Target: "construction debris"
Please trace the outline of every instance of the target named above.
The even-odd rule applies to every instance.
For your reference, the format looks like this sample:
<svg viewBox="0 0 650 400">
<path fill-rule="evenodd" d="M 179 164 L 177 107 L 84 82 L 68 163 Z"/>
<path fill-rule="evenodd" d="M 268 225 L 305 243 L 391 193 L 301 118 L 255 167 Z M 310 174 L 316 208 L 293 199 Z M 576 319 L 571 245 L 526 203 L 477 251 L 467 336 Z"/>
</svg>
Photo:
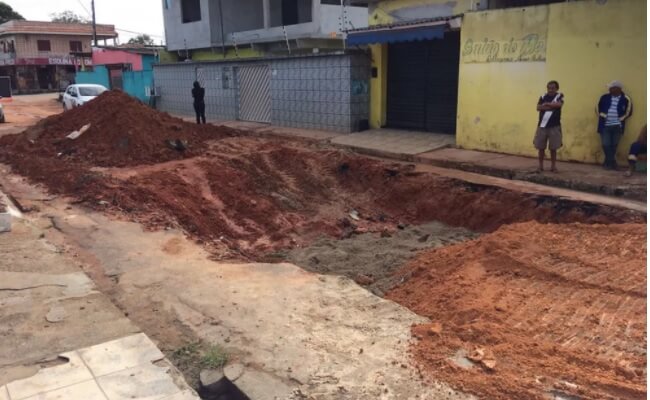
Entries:
<svg viewBox="0 0 650 400">
<path fill-rule="evenodd" d="M 90 128 L 91 124 L 85 124 L 81 129 L 74 131 L 65 137 L 72 140 L 76 139 L 80 136 Z"/>
</svg>

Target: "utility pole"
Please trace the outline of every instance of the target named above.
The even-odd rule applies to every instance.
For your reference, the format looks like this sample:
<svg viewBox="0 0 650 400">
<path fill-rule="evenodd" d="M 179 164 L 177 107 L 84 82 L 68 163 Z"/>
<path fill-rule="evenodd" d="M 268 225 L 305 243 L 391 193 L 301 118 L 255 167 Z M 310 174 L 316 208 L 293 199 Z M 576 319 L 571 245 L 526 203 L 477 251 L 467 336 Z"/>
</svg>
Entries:
<svg viewBox="0 0 650 400">
<path fill-rule="evenodd" d="M 92 16 L 92 21 L 93 37 L 93 41 L 94 47 L 98 47 L 97 37 L 96 24 L 95 5 L 95 1 L 91 0 Z"/>
<path fill-rule="evenodd" d="M 226 58 L 225 33 L 224 35 L 224 20 L 223 15 L 222 4 L 221 0 L 219 0 L 218 3 L 219 14 L 220 20 L 221 40 L 222 44 L 222 48 L 223 58 Z"/>
</svg>

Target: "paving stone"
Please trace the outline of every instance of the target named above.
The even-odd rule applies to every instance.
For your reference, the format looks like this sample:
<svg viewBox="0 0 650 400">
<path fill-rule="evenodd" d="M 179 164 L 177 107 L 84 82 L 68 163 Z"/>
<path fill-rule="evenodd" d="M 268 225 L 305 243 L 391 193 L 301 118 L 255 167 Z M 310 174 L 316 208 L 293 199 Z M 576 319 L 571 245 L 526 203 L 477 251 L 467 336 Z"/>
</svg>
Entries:
<svg viewBox="0 0 650 400">
<path fill-rule="evenodd" d="M 7 387 L 11 400 L 16 400 L 25 399 L 40 393 L 51 391 L 93 379 L 92 375 L 79 356 L 75 351 L 61 355 L 70 360 L 64 364 L 41 369 L 34 376 L 9 383 Z"/>
<path fill-rule="evenodd" d="M 164 358 L 164 356 L 151 340 L 144 333 L 134 335 L 79 350 L 79 354 L 86 363 L 94 375 L 98 377 L 122 370 L 140 365 L 146 365 Z"/>
<path fill-rule="evenodd" d="M 145 399 L 151 400 L 163 399 L 181 393 L 181 391 L 167 372 L 168 367 L 161 367 L 151 364 L 144 364 L 135 367 L 122 370 L 103 376 L 97 378 L 97 381 L 109 400 Z"/>
<path fill-rule="evenodd" d="M 42 393 L 23 400 L 71 400 L 75 399 L 92 400 L 107 400 L 95 381 L 91 380 L 51 391 L 50 392 Z M 16 400 L 13 396 L 11 400 Z"/>
<path fill-rule="evenodd" d="M 193 392 L 189 390 L 184 390 L 184 391 L 174 394 L 168 397 L 164 397 L 162 400 L 199 400 L 200 398 Z"/>
</svg>

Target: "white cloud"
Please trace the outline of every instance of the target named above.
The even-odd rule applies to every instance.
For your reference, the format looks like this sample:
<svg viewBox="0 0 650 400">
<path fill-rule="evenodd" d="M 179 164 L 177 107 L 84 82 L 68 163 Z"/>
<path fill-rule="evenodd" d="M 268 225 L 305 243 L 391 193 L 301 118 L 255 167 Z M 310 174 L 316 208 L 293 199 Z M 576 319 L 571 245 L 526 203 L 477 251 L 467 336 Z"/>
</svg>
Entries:
<svg viewBox="0 0 650 400">
<path fill-rule="evenodd" d="M 110 24 L 115 25 L 118 30 L 120 43 L 124 43 L 139 33 L 147 33 L 159 44 L 164 38 L 164 28 L 162 14 L 162 0 L 95 0 L 97 23 Z M 50 21 L 50 14 L 68 10 L 90 19 L 91 0 L 2 0 L 28 20 Z"/>
</svg>

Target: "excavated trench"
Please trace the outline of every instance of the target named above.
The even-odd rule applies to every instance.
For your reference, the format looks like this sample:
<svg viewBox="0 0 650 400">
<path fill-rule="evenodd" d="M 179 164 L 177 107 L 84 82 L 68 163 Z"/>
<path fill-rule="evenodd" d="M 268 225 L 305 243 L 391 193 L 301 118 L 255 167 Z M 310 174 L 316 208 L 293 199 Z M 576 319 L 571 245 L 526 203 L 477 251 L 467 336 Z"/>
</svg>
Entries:
<svg viewBox="0 0 650 400">
<path fill-rule="evenodd" d="M 312 272 L 345 275 L 378 295 L 385 296 L 432 320 L 431 324 L 412 327 L 416 343 L 412 348 L 414 362 L 428 377 L 444 379 L 454 387 L 487 398 L 545 398 L 550 392 L 580 398 L 645 398 L 645 229 L 645 214 L 597 204 L 520 192 L 451 179 L 418 170 L 415 165 L 385 162 L 325 147 L 250 137 L 241 132 L 221 131 L 215 127 L 188 134 L 194 127 L 172 118 L 162 118 L 161 135 L 143 139 L 150 131 L 146 117 L 161 119 L 153 111 L 137 109 L 126 139 L 91 131 L 79 143 L 62 138 L 74 124 L 59 116 L 22 135 L 0 138 L 0 161 L 11 165 L 14 171 L 85 206 L 118 218 L 139 222 L 149 229 L 179 228 L 207 249 L 214 260 L 290 261 Z M 109 122 L 90 106 L 100 107 L 100 100 L 77 113 L 104 130 Z M 184 152 L 165 146 L 163 141 L 183 136 L 189 149 Z M 121 152 L 114 163 L 106 152 Z M 123 100 L 106 97 L 103 102 Z M 459 356 L 467 362 L 453 362 Z"/>
</svg>

